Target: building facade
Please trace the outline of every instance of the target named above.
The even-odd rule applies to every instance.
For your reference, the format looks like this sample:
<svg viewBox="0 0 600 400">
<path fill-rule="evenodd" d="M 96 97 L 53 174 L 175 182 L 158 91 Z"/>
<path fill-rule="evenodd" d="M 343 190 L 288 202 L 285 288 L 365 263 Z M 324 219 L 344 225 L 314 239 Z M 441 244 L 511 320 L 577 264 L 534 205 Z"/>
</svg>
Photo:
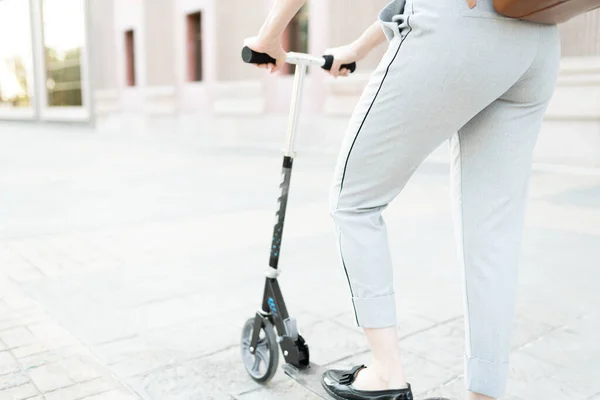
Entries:
<svg viewBox="0 0 600 400">
<path fill-rule="evenodd" d="M 234 117 L 243 124 L 273 115 L 283 115 L 287 112 L 292 84 L 292 68 L 274 77 L 240 62 L 240 50 L 245 37 L 255 34 L 274 0 L 257 0 L 250 6 L 246 0 L 0 0 L 0 119 L 91 121 L 101 130 L 136 129 L 151 129 L 159 121 L 170 129 L 192 128 L 219 117 Z M 538 161 L 600 167 L 600 9 L 561 25 L 563 64 L 555 97 L 549 109 L 538 149 Z M 355 38 L 373 21 L 387 0 L 309 0 L 283 36 L 285 44 L 291 50 L 321 54 L 326 47 L 344 44 Z M 334 120 L 343 120 L 351 111 L 363 87 L 384 49 L 380 48 L 360 64 L 358 73 L 347 79 L 332 80 L 325 74 L 310 70 L 305 91 L 303 113 Z"/>
</svg>

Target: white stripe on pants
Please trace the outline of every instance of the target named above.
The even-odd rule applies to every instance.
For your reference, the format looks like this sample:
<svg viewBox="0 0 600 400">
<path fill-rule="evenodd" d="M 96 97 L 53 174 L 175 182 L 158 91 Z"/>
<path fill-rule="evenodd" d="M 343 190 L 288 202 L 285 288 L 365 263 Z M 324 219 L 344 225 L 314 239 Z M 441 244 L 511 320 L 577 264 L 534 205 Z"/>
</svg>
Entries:
<svg viewBox="0 0 600 400">
<path fill-rule="evenodd" d="M 382 11 L 380 18 L 390 41 L 388 50 L 364 91 L 351 119 L 338 162 L 331 194 L 331 209 L 337 228 L 343 264 L 350 288 L 357 323 L 366 329 L 396 326 L 396 315 L 392 265 L 385 224 L 380 213 L 401 191 L 419 164 L 444 141 L 450 138 L 453 157 L 452 174 L 455 217 L 459 256 L 464 270 L 466 338 L 466 382 L 469 390 L 497 398 L 505 392 L 516 286 L 517 264 L 533 150 L 545 110 L 554 90 L 560 56 L 557 26 L 537 24 L 503 18 L 493 12 L 490 0 L 480 0 L 474 10 L 467 9 L 466 0 L 407 0 L 395 0 Z"/>
</svg>

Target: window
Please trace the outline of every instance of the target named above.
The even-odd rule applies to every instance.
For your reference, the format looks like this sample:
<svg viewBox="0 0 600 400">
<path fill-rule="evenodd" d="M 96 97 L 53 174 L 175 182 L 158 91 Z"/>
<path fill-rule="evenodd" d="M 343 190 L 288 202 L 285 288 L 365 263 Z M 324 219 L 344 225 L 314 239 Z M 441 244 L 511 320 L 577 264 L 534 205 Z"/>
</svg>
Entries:
<svg viewBox="0 0 600 400">
<path fill-rule="evenodd" d="M 30 11 L 28 2 L 19 0 L 5 0 L 0 2 L 0 109 L 25 108 L 30 108 L 33 91 L 33 62 L 30 29 Z"/>
<path fill-rule="evenodd" d="M 308 53 L 308 37 L 309 19 L 308 4 L 305 4 L 293 18 L 284 33 L 283 40 L 284 50 L 304 53 Z M 286 64 L 282 69 L 283 74 L 294 74 L 295 70 L 293 65 Z"/>
<path fill-rule="evenodd" d="M 85 34 L 84 2 L 80 0 L 44 0 L 42 9 L 44 42 L 47 99 L 49 107 L 66 106 L 82 106 L 82 86 L 81 65 Z"/>
<path fill-rule="evenodd" d="M 203 51 L 202 44 L 202 16 L 200 12 L 187 15 L 187 71 L 188 81 L 195 82 L 202 81 L 203 77 L 202 62 Z"/>
<path fill-rule="evenodd" d="M 136 86 L 135 55 L 135 39 L 133 30 L 129 30 L 125 32 L 125 42 L 126 64 L 126 86 Z"/>
</svg>

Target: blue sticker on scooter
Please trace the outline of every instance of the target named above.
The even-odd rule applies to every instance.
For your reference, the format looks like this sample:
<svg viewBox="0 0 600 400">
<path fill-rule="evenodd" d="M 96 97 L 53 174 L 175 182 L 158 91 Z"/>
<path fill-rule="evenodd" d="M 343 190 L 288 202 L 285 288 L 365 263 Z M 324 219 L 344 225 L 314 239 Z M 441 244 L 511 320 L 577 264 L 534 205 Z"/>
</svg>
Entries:
<svg viewBox="0 0 600 400">
<path fill-rule="evenodd" d="M 268 300 L 268 304 L 272 314 L 275 315 L 277 315 L 277 308 L 276 306 L 273 298 L 269 297 Z"/>
</svg>

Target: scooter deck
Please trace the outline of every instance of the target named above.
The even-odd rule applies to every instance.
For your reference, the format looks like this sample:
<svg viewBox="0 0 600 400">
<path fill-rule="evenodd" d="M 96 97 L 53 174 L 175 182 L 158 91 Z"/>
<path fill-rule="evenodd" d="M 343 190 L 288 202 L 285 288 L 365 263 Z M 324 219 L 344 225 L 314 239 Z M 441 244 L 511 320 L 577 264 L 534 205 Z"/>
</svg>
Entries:
<svg viewBox="0 0 600 400">
<path fill-rule="evenodd" d="M 289 364 L 282 365 L 286 374 L 302 386 L 324 399 L 332 399 L 322 387 L 321 380 L 322 374 L 327 370 L 323 367 L 312 363 L 306 369 L 300 370 Z"/>
</svg>

